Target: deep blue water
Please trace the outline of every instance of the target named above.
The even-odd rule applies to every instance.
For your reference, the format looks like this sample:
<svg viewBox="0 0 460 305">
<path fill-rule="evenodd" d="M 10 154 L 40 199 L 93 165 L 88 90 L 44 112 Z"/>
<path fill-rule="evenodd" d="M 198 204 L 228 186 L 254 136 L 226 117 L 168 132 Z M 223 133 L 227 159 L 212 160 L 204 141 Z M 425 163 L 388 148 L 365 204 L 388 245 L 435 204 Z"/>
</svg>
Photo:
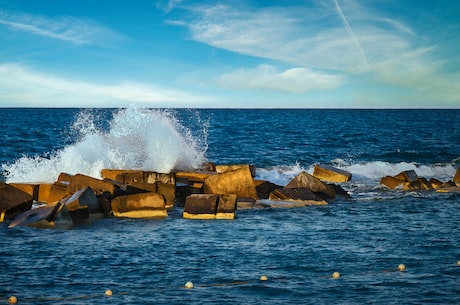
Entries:
<svg viewBox="0 0 460 305">
<path fill-rule="evenodd" d="M 21 304 L 362 304 L 460 304 L 460 231 L 460 193 L 405 192 L 385 190 L 377 184 L 381 176 L 413 168 L 421 176 L 450 180 L 460 165 L 460 110 L 175 110 L 172 117 L 195 139 L 208 160 L 219 164 L 250 163 L 257 167 L 257 177 L 285 183 L 301 170 L 310 170 L 315 163 L 327 163 L 353 172 L 353 181 L 341 185 L 353 196 L 352 200 L 338 199 L 328 205 L 289 209 L 261 209 L 240 211 L 237 219 L 230 221 L 183 220 L 178 207 L 164 220 L 101 219 L 88 226 L 76 227 L 69 230 L 48 230 L 25 227 L 7 228 L 7 222 L 0 225 L 0 300 L 16 294 Z M 72 126 L 80 113 L 92 114 L 96 130 L 111 130 L 115 109 L 0 109 L 0 165 L 21 164 L 21 168 L 34 167 L 34 158 L 43 157 L 56 162 L 65 157 L 76 160 L 77 154 L 90 158 L 95 154 L 86 145 L 79 145 L 82 135 Z M 93 131 L 93 144 L 114 136 L 112 131 L 102 135 Z M 190 290 L 182 287 L 191 280 L 196 287 Z M 402 263 L 408 268 L 402 273 L 395 269 Z M 103 296 L 106 289 L 113 290 L 113 297 Z M 121 122 L 129 127 L 135 116 Z M 340 279 L 330 278 L 334 271 L 340 272 Z M 61 152 L 77 146 L 70 155 Z M 259 281 L 261 275 L 267 275 L 268 281 Z M 134 130 L 130 138 L 138 138 L 138 132 Z"/>
</svg>

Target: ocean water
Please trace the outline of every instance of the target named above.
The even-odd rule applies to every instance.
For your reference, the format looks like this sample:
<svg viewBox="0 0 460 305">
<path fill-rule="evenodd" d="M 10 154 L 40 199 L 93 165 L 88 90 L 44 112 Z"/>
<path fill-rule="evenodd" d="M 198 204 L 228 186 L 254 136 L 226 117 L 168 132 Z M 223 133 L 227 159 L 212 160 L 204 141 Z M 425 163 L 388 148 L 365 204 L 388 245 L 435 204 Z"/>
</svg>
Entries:
<svg viewBox="0 0 460 305">
<path fill-rule="evenodd" d="M 339 198 L 326 206 L 313 206 L 291 209 L 260 209 L 240 211 L 236 220 L 182 220 L 180 208 L 175 208 L 164 220 L 103 218 L 90 225 L 60 230 L 0 226 L 0 304 L 14 294 L 21 304 L 378 304 L 460 304 L 460 193 L 411 192 L 389 191 L 378 184 L 381 177 L 412 169 L 420 176 L 448 181 L 460 165 L 460 110 L 439 110 L 229 109 L 171 109 L 161 110 L 132 107 L 124 109 L 0 109 L 0 149 L 1 179 L 7 182 L 39 182 L 54 181 L 60 172 L 88 174 L 97 177 L 102 168 L 135 168 L 165 172 L 174 168 L 191 169 L 207 161 L 223 164 L 251 163 L 256 166 L 256 177 L 283 185 L 303 170 L 310 172 L 315 164 L 326 163 L 352 172 L 353 180 L 340 185 L 350 193 L 352 199 Z M 183 288 L 188 280 L 194 283 L 194 289 Z M 103 294 L 108 288 L 114 293 L 109 298 Z M 337 280 L 330 276 L 336 271 L 342 275 Z M 396 271 L 399 264 L 407 266 L 405 271 Z M 260 281 L 262 274 L 269 280 Z"/>
</svg>

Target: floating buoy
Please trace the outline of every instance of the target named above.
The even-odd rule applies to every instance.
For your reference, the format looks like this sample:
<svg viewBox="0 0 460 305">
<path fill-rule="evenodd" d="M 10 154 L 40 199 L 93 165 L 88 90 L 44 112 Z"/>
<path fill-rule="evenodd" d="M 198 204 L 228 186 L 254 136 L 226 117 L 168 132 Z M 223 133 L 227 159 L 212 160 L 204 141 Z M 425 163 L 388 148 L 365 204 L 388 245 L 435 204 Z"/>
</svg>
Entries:
<svg viewBox="0 0 460 305">
<path fill-rule="evenodd" d="M 184 287 L 188 289 L 192 289 L 194 286 L 192 282 L 190 281 L 188 281 L 185 285 Z"/>
<path fill-rule="evenodd" d="M 332 278 L 336 279 L 340 278 L 340 273 L 336 271 L 337 272 L 333 272 L 332 277 Z"/>
<path fill-rule="evenodd" d="M 8 300 L 8 303 L 11 304 L 16 304 L 17 302 L 17 297 L 13 295 L 14 296 L 10 296 Z"/>
<path fill-rule="evenodd" d="M 458 266 L 460 266 L 460 260 L 458 260 L 457 263 Z"/>
<path fill-rule="evenodd" d="M 398 271 L 405 271 L 406 268 L 404 264 L 399 264 L 397 268 Z"/>
<path fill-rule="evenodd" d="M 260 281 L 267 281 L 268 279 L 269 278 L 265 275 L 263 275 L 260 277 Z"/>
<path fill-rule="evenodd" d="M 107 296 L 112 296 L 113 294 L 113 292 L 109 289 L 108 289 L 103 293 Z"/>
</svg>

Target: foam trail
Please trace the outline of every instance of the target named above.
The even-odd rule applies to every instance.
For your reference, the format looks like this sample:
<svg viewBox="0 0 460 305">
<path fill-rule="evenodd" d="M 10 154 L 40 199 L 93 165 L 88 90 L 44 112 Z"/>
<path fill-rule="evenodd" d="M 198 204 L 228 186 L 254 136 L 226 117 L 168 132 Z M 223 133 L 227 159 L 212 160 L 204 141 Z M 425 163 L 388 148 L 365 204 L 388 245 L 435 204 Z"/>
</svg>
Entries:
<svg viewBox="0 0 460 305">
<path fill-rule="evenodd" d="M 190 169 L 198 167 L 205 161 L 206 139 L 196 139 L 190 130 L 180 124 L 174 115 L 167 111 L 131 107 L 126 109 L 120 109 L 115 112 L 107 130 L 97 127 L 97 119 L 91 113 L 81 112 L 72 127 L 78 132 L 78 141 L 57 151 L 50 153 L 49 157 L 36 156 L 32 157 L 23 157 L 10 164 L 2 166 L 7 182 L 54 182 L 61 172 L 72 174 L 80 173 L 99 178 L 101 169 L 105 168 L 118 169 L 137 169 L 148 170 L 166 173 L 174 169 Z M 204 131 L 202 136 L 206 137 L 208 132 Z"/>
<path fill-rule="evenodd" d="M 359 51 L 368 71 L 371 71 L 371 69 L 364 51 L 362 47 L 352 29 L 340 6 L 338 2 L 338 0 L 334 0 L 336 7 L 337 11 L 343 22 L 345 29 L 350 37 L 351 37 L 355 45 Z"/>
</svg>

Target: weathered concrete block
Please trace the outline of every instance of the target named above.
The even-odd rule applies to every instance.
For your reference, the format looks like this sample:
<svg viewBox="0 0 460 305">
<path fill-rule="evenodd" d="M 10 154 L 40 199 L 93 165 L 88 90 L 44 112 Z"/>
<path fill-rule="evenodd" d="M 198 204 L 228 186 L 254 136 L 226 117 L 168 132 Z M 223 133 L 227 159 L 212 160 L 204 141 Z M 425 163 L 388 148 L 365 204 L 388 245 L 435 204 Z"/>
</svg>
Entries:
<svg viewBox="0 0 460 305">
<path fill-rule="evenodd" d="M 214 194 L 194 194 L 187 197 L 185 203 L 183 215 L 183 218 L 192 219 L 215 219 L 216 215 L 218 199 L 218 195 Z"/>
<path fill-rule="evenodd" d="M 186 199 L 189 195 L 196 194 L 202 194 L 204 193 L 202 185 L 198 187 L 193 186 L 196 184 L 191 185 L 185 184 L 176 184 L 175 191 L 175 205 L 179 206 L 180 207 L 184 207 Z"/>
<path fill-rule="evenodd" d="M 313 192 L 306 188 L 282 188 L 274 190 L 270 195 L 268 199 L 272 200 L 295 201 L 303 203 L 305 205 L 323 205 L 328 204 L 324 197 L 323 193 L 317 193 Z"/>
<path fill-rule="evenodd" d="M 163 218 L 168 216 L 163 195 L 158 193 L 150 192 L 147 193 L 142 193 L 129 195 L 119 196 L 115 198 L 111 202 L 112 212 L 115 217 L 142 218 Z"/>
<path fill-rule="evenodd" d="M 74 193 L 81 189 L 87 187 L 91 187 L 91 188 L 97 196 L 103 196 L 112 197 L 124 194 L 119 185 L 114 182 L 107 180 L 102 180 L 98 179 L 88 176 L 80 174 L 77 174 L 73 176 L 72 175 L 70 183 L 67 188 L 67 193 Z"/>
<path fill-rule="evenodd" d="M 268 199 L 271 192 L 272 192 L 276 189 L 283 187 L 281 186 L 268 181 L 258 180 L 254 180 L 254 184 L 256 188 L 257 196 L 260 199 Z"/>
<path fill-rule="evenodd" d="M 71 217 L 74 224 L 79 224 L 88 222 L 103 217 L 103 212 L 101 207 L 100 207 L 98 199 L 91 188 L 92 187 L 84 187 L 73 194 L 65 198 L 60 201 L 61 204 L 65 205 Z"/>
<path fill-rule="evenodd" d="M 139 193 L 152 192 L 157 192 L 158 186 L 157 188 L 157 184 L 143 183 L 134 183 L 126 185 L 125 190 L 127 195 Z"/>
<path fill-rule="evenodd" d="M 120 183 L 125 184 L 124 178 L 124 174 L 135 173 L 141 173 L 143 172 L 139 170 L 121 169 L 102 169 L 101 172 L 101 177 L 104 179 L 108 179 L 120 182 Z"/>
<path fill-rule="evenodd" d="M 160 181 L 158 181 L 155 183 L 157 187 L 157 192 L 163 196 L 165 200 L 166 209 L 171 209 L 174 207 L 175 199 L 175 194 L 176 188 L 174 184 L 164 183 Z"/>
<path fill-rule="evenodd" d="M 443 182 L 438 179 L 434 178 L 430 178 L 429 181 L 433 188 L 437 189 L 438 188 L 442 187 L 444 183 L 445 182 Z"/>
<path fill-rule="evenodd" d="M 32 196 L 33 200 L 38 200 L 38 194 L 39 186 L 38 184 L 28 183 L 9 183 L 9 185 L 14 187 Z"/>
<path fill-rule="evenodd" d="M 53 206 L 44 206 L 32 209 L 28 211 L 22 213 L 15 217 L 13 221 L 9 224 L 8 228 L 13 228 L 17 226 L 29 226 L 43 228 L 54 228 L 55 224 L 54 220 L 57 212 L 59 211 L 63 204 L 59 203 Z"/>
<path fill-rule="evenodd" d="M 218 201 L 216 212 L 216 219 L 235 219 L 236 217 L 237 203 L 237 196 L 234 194 L 228 194 L 224 195 L 220 195 Z"/>
<path fill-rule="evenodd" d="M 210 176 L 215 174 L 215 172 L 176 172 L 175 174 L 176 184 L 186 184 L 190 185 L 194 183 L 202 183 Z"/>
<path fill-rule="evenodd" d="M 255 177 L 256 173 L 256 167 L 252 165 L 248 164 L 238 164 L 234 165 L 215 165 L 215 171 L 218 173 L 222 173 L 230 171 L 232 171 L 240 169 L 249 169 L 250 172 L 252 177 Z"/>
<path fill-rule="evenodd" d="M 460 186 L 460 166 L 458 169 L 457 167 L 456 174 L 454 175 L 453 182 L 457 185 L 455 186 Z"/>
<path fill-rule="evenodd" d="M 317 178 L 316 178 L 304 171 L 302 171 L 284 187 L 287 188 L 305 188 L 313 192 L 317 193 L 321 193 L 325 195 L 330 199 L 334 199 L 336 194 L 334 188 L 324 183 Z"/>
<path fill-rule="evenodd" d="M 58 178 L 54 184 L 65 187 L 67 187 L 70 183 L 72 175 L 67 173 L 60 173 L 58 177 Z"/>
<path fill-rule="evenodd" d="M 326 181 L 336 183 L 346 182 L 351 180 L 352 176 L 352 174 L 346 171 L 327 165 L 319 164 L 321 165 L 316 165 L 314 168 L 313 176 L 323 181 Z"/>
<path fill-rule="evenodd" d="M 408 191 L 411 190 L 432 190 L 433 188 L 431 184 L 426 178 L 420 177 L 414 181 L 405 183 L 403 189 L 404 190 Z"/>
<path fill-rule="evenodd" d="M 247 210 L 256 208 L 260 208 L 262 207 L 258 202 L 257 200 L 249 198 L 237 198 L 237 210 Z"/>
<path fill-rule="evenodd" d="M 242 168 L 236 170 L 210 176 L 205 180 L 204 188 L 204 192 L 208 194 L 217 194 L 221 195 L 226 194 L 235 194 L 239 197 L 246 197 L 250 198 L 257 199 L 257 192 L 250 172 L 248 168 Z"/>
<path fill-rule="evenodd" d="M 55 184 L 43 183 L 38 186 L 38 198 L 37 200 L 41 202 L 46 202 L 50 204 L 56 203 L 58 201 L 68 196 L 69 194 L 67 191 L 67 187 L 65 187 L 61 185 Z"/>
<path fill-rule="evenodd" d="M 401 188 L 402 189 L 407 182 L 403 180 L 398 179 L 392 176 L 386 176 L 382 178 L 381 177 L 380 184 L 381 184 L 391 189 Z"/>
<path fill-rule="evenodd" d="M 7 219 L 11 219 L 18 213 L 26 211 L 31 209 L 33 200 L 32 196 L 27 193 L 12 186 L 1 181 L 0 182 L 0 223 Z"/>
<path fill-rule="evenodd" d="M 415 171 L 413 170 L 407 170 L 409 171 L 404 171 L 394 176 L 392 176 L 396 179 L 401 180 L 407 182 L 411 182 L 416 181 L 418 177 Z"/>
<path fill-rule="evenodd" d="M 144 183 L 145 183 L 144 176 L 144 172 L 142 171 L 132 171 L 134 172 L 123 173 L 122 176 L 123 184 Z M 117 177 L 119 180 L 118 176 Z"/>
<path fill-rule="evenodd" d="M 175 174 L 171 173 L 167 173 L 149 172 L 144 172 L 144 183 L 148 183 L 152 184 L 158 182 L 160 182 L 166 184 L 170 184 L 174 185 L 176 183 Z"/>
</svg>

